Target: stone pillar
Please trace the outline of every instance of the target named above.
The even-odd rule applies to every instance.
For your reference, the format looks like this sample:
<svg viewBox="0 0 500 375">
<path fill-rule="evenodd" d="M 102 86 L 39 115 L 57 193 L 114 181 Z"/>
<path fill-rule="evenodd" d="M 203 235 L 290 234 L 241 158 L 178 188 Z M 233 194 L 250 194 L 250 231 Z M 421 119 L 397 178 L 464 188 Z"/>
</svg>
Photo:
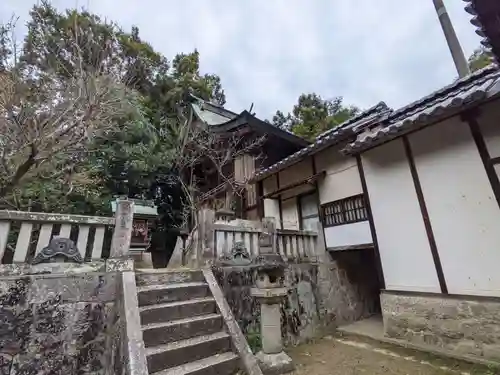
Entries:
<svg viewBox="0 0 500 375">
<path fill-rule="evenodd" d="M 262 220 L 262 231 L 259 237 L 259 254 L 264 254 L 277 253 L 277 247 L 276 226 L 276 222 L 275 218 L 265 217 Z"/>
<path fill-rule="evenodd" d="M 213 261 L 215 257 L 214 242 L 215 234 L 214 230 L 215 216 L 215 211 L 213 210 L 204 208 L 199 210 L 198 215 L 198 241 L 196 251 L 196 266 L 197 268 L 205 266 Z"/>
<path fill-rule="evenodd" d="M 260 255 L 260 268 L 257 272 L 256 283 L 256 287 L 251 289 L 251 294 L 260 302 L 261 310 L 261 332 L 262 350 L 256 356 L 260 364 L 262 371 L 266 374 L 281 374 L 293 371 L 294 367 L 291 359 L 283 350 L 281 326 L 281 316 L 280 305 L 287 296 L 287 289 L 282 283 L 284 272 L 281 258 L 278 254 Z"/>
<path fill-rule="evenodd" d="M 117 200 L 117 206 L 115 214 L 115 226 L 113 234 L 110 252 L 110 258 L 123 258 L 128 256 L 130 247 L 133 226 L 134 204 L 133 202 L 125 198 L 121 198 Z"/>
<path fill-rule="evenodd" d="M 261 299 L 261 321 L 262 343 L 262 352 L 268 354 L 277 354 L 282 352 L 283 348 L 281 333 L 280 301 L 275 301 L 279 303 L 266 303 L 265 299 Z"/>
</svg>

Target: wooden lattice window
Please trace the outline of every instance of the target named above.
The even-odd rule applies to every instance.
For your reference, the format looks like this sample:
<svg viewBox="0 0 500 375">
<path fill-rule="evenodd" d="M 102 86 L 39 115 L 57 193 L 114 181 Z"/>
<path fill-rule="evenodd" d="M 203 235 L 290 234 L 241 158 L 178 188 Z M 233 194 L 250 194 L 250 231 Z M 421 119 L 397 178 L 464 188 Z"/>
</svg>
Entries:
<svg viewBox="0 0 500 375">
<path fill-rule="evenodd" d="M 368 220 L 366 206 L 363 194 L 360 194 L 325 204 L 321 208 L 323 224 L 324 227 L 329 227 L 358 222 Z"/>
</svg>

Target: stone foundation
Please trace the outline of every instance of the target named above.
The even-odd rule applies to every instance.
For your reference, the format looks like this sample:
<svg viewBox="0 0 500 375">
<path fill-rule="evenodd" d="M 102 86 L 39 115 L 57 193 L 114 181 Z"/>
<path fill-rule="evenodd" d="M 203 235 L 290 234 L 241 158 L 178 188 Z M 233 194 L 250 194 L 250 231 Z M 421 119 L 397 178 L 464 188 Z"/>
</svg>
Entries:
<svg viewBox="0 0 500 375">
<path fill-rule="evenodd" d="M 381 300 L 384 324 L 384 334 L 389 337 L 406 340 L 414 344 L 431 347 L 442 350 L 450 351 L 457 355 L 475 357 L 500 362 L 500 299 L 490 299 L 478 297 L 462 297 L 441 295 L 394 292 L 385 291 L 381 295 Z"/>
<path fill-rule="evenodd" d="M 352 254 L 347 254 L 338 260 L 333 260 L 326 254 L 324 260 L 320 262 L 298 263 L 288 263 L 286 268 L 284 285 L 288 288 L 288 295 L 281 307 L 281 319 L 283 338 L 286 345 L 300 343 L 312 338 L 318 337 L 332 331 L 339 325 L 358 320 L 380 312 L 378 296 L 379 292 L 378 285 L 374 282 L 369 280 L 370 270 L 373 266 L 361 254 Z M 243 332 L 247 337 L 251 346 L 260 340 L 260 305 L 250 294 L 250 290 L 255 284 L 253 272 L 242 268 L 221 267 L 214 269 L 214 273 L 221 288 Z"/>
<path fill-rule="evenodd" d="M 105 374 L 109 365 L 109 356 L 106 349 L 110 345 L 109 334 L 116 318 L 115 303 L 117 289 L 114 274 L 104 274 L 95 273 L 69 276 L 41 275 L 0 278 L 0 375 L 26 374 Z"/>
<path fill-rule="evenodd" d="M 363 319 L 380 313 L 380 305 L 379 298 L 380 288 L 376 271 L 376 262 L 372 249 L 332 252 L 330 257 L 327 253 L 322 262 L 318 263 L 318 293 L 320 300 L 319 308 L 322 321 L 335 327 Z"/>
</svg>

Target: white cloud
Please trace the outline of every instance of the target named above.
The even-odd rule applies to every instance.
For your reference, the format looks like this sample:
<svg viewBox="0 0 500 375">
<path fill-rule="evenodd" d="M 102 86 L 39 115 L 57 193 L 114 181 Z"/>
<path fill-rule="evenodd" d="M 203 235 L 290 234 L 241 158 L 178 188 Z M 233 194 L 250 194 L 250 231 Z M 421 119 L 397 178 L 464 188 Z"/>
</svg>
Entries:
<svg viewBox="0 0 500 375">
<path fill-rule="evenodd" d="M 431 0 L 406 1 L 396 0 L 319 0 L 307 2 L 300 0 L 255 0 L 243 2 L 226 0 L 199 1 L 195 0 L 172 1 L 148 0 L 88 0 L 72 1 L 57 0 L 53 3 L 60 8 L 66 7 L 83 6 L 128 28 L 134 25 L 139 27 L 141 36 L 171 59 L 177 52 L 188 52 L 196 48 L 200 51 L 202 71 L 220 74 L 226 92 L 228 108 L 238 111 L 248 108 L 252 102 L 259 117 L 270 118 L 276 109 L 289 111 L 302 92 L 316 92 L 325 97 L 344 96 L 346 103 L 368 107 L 382 100 L 394 107 L 399 107 L 449 83 L 457 76 Z M 470 23 L 462 1 L 446 0 L 446 4 L 467 57 L 479 44 L 479 39 Z M 24 21 L 33 2 L 25 0 L 2 0 L 0 6 L 0 21 L 15 13 Z"/>
</svg>

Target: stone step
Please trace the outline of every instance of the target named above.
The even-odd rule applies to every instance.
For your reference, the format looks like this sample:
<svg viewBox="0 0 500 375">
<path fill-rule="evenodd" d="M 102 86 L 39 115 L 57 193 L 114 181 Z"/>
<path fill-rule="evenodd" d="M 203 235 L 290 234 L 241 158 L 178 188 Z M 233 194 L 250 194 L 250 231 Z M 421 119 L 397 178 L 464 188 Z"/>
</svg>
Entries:
<svg viewBox="0 0 500 375">
<path fill-rule="evenodd" d="M 144 344 L 147 347 L 157 346 L 201 335 L 207 335 L 221 331 L 223 326 L 223 320 L 221 314 L 210 314 L 199 316 L 176 320 L 165 323 L 153 323 L 142 326 Z"/>
<path fill-rule="evenodd" d="M 160 270 L 156 270 L 140 271 L 136 273 L 136 282 L 138 286 L 149 285 L 162 285 L 179 283 L 196 282 L 204 282 L 205 280 L 204 276 L 201 270 L 168 270 L 162 269 Z"/>
<path fill-rule="evenodd" d="M 215 313 L 217 312 L 215 300 L 211 297 L 206 297 L 204 298 L 196 298 L 191 300 L 171 302 L 153 305 L 147 305 L 140 308 L 141 325 L 171 321 L 178 319 L 186 318 L 208 314 Z"/>
<path fill-rule="evenodd" d="M 225 332 L 221 331 L 214 334 L 199 336 L 184 340 L 178 341 L 155 347 L 147 348 L 146 353 L 149 372 L 152 373 L 165 369 L 181 365 L 218 354 L 231 351 L 231 343 L 230 336 Z"/>
<path fill-rule="evenodd" d="M 226 352 L 228 353 L 219 354 L 206 358 L 154 373 L 154 375 L 231 375 L 236 373 L 239 369 L 239 359 L 237 355 L 231 352 Z"/>
<path fill-rule="evenodd" d="M 189 282 L 187 283 L 176 283 L 168 285 L 145 285 L 138 287 L 138 302 L 140 307 L 144 306 L 178 301 L 189 300 L 195 298 L 201 298 L 210 296 L 209 286 L 203 282 Z"/>
</svg>

